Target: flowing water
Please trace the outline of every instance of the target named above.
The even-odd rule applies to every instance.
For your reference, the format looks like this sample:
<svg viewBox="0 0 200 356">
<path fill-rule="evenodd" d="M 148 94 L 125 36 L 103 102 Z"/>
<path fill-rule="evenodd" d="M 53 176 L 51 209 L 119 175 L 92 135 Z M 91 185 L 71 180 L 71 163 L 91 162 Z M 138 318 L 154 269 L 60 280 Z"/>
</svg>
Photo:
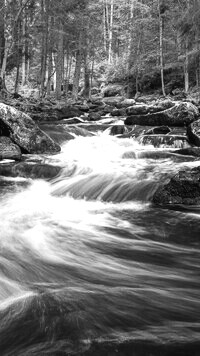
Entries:
<svg viewBox="0 0 200 356">
<path fill-rule="evenodd" d="M 159 148 L 156 152 L 152 147 L 142 146 L 132 139 L 121 139 L 102 134 L 92 137 L 77 137 L 73 140 L 63 143 L 61 153 L 52 157 L 42 156 L 43 161 L 63 167 L 60 174 L 51 180 L 16 178 L 1 178 L 0 231 L 0 356 L 59 355 L 85 355 L 89 356 L 156 355 L 200 355 L 200 210 L 181 207 L 172 209 L 155 207 L 150 201 L 157 187 L 182 168 L 198 165 L 199 161 L 192 161 L 174 154 L 163 155 L 163 149 L 158 160 Z"/>
</svg>

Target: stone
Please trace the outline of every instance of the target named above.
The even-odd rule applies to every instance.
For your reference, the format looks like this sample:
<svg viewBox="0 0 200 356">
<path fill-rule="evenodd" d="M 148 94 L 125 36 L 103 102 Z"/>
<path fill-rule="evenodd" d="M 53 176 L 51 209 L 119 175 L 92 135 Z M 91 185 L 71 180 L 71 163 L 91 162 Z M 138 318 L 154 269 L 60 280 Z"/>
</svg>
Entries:
<svg viewBox="0 0 200 356">
<path fill-rule="evenodd" d="M 168 147 L 183 148 L 190 147 L 190 145 L 186 136 L 176 135 L 159 135 L 155 134 L 157 135 L 143 135 L 138 138 L 139 143 L 145 145 L 152 145 L 155 147 Z"/>
<path fill-rule="evenodd" d="M 116 105 L 118 106 L 116 107 L 120 108 L 124 108 L 132 106 L 136 104 L 136 103 L 135 99 L 125 99 Z"/>
<path fill-rule="evenodd" d="M 159 127 L 154 127 L 150 129 L 145 132 L 145 135 L 158 134 L 165 134 L 163 135 L 170 133 L 171 130 L 170 129 L 168 126 L 157 126 Z"/>
<path fill-rule="evenodd" d="M 114 106 L 118 106 L 120 102 L 121 103 L 124 99 L 124 97 L 120 96 L 116 96 L 112 97 L 107 97 L 103 98 L 103 100 L 104 104 Z"/>
<path fill-rule="evenodd" d="M 42 131 L 28 115 L 12 107 L 2 103 L 0 103 L 0 127 L 5 128 L 6 126 L 6 132 L 9 132 L 9 136 L 14 143 L 18 145 L 21 149 L 23 153 L 56 153 L 60 151 L 60 146 L 56 143 L 46 134 Z"/>
<path fill-rule="evenodd" d="M 119 125 L 113 125 L 110 129 L 110 135 L 121 135 L 125 133 L 127 133 L 127 128 L 123 125 L 117 124 Z"/>
<path fill-rule="evenodd" d="M 89 121 L 96 121 L 101 120 L 101 115 L 97 112 L 90 112 L 88 118 Z"/>
<path fill-rule="evenodd" d="M 0 175 L 3 176 L 7 176 L 16 177 L 18 176 L 26 178 L 39 179 L 51 179 L 58 175 L 61 169 L 61 167 L 48 164 L 40 163 L 20 162 L 20 163 L 0 165 Z"/>
<path fill-rule="evenodd" d="M 186 126 L 198 119 L 199 113 L 197 107 L 192 104 L 188 102 L 174 102 L 174 106 L 171 107 L 162 111 L 150 113 L 148 111 L 148 106 L 142 105 L 140 110 L 144 113 L 138 114 L 132 115 L 133 109 L 128 108 L 128 113 L 131 115 L 126 118 L 125 123 L 127 125 L 139 125 L 160 126 L 164 125 L 175 126 Z"/>
<path fill-rule="evenodd" d="M 200 157 L 200 148 L 198 147 L 187 147 L 189 148 L 185 148 L 174 151 L 172 152 L 180 155 L 190 156 L 199 157 Z"/>
<path fill-rule="evenodd" d="M 171 204 L 200 205 L 200 167 L 196 167 L 191 170 L 178 172 L 168 183 L 161 187 L 157 190 L 153 197 L 153 202 L 160 205 Z"/>
<path fill-rule="evenodd" d="M 15 144 L 12 141 L 9 137 L 4 136 L 0 136 L 0 159 L 9 159 L 20 160 L 21 158 L 21 151 L 19 147 Z"/>
<path fill-rule="evenodd" d="M 118 84 L 110 84 L 108 85 L 104 87 L 103 86 L 102 93 L 104 97 L 110 97 L 118 95 L 120 95 L 120 96 L 124 94 L 124 87 L 122 85 Z"/>
<path fill-rule="evenodd" d="M 125 108 L 119 108 L 121 109 L 114 108 L 112 112 L 111 113 L 112 116 L 126 116 L 126 112 Z"/>
<path fill-rule="evenodd" d="M 196 120 L 198 121 L 192 122 L 189 126 L 188 124 L 187 130 L 187 134 L 190 141 L 192 143 L 199 147 L 200 145 L 200 120 Z"/>
</svg>

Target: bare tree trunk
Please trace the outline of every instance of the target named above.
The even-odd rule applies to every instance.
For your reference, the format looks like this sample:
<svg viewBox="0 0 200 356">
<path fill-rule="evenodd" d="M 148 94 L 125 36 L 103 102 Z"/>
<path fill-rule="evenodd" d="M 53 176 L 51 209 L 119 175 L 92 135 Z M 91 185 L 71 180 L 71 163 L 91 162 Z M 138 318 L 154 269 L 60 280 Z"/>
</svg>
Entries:
<svg viewBox="0 0 200 356">
<path fill-rule="evenodd" d="M 108 63 L 111 64 L 112 62 L 112 45 L 113 29 L 113 22 L 114 6 L 114 0 L 111 0 L 110 11 L 110 15 L 109 32 L 109 39 L 108 56 Z"/>
<path fill-rule="evenodd" d="M 106 18 L 106 7 L 105 0 L 103 2 L 103 36 L 104 50 L 106 53 L 107 49 L 107 33 Z"/>
<path fill-rule="evenodd" d="M 27 76 L 26 75 L 26 50 L 27 52 L 26 43 L 26 12 L 22 18 L 22 49 L 22 85 L 25 85 L 26 83 Z"/>
<path fill-rule="evenodd" d="M 49 97 L 51 90 L 51 80 L 53 69 L 52 56 L 52 52 L 51 48 L 49 48 L 48 55 L 48 74 L 47 89 L 47 94 Z"/>
<path fill-rule="evenodd" d="M 60 20 L 59 22 L 59 26 L 58 45 L 57 55 L 56 66 L 56 99 L 59 100 L 61 99 L 61 87 L 62 83 L 63 67 L 63 26 Z"/>
<path fill-rule="evenodd" d="M 185 56 L 184 71 L 184 77 L 185 89 L 185 93 L 188 93 L 189 89 L 189 62 L 188 47 L 188 37 L 186 40 L 186 51 Z"/>
<path fill-rule="evenodd" d="M 74 74 L 73 83 L 73 84 L 72 98 L 75 102 L 78 98 L 79 83 L 81 70 L 82 60 L 82 42 L 83 32 L 81 29 L 79 36 L 79 47 L 76 53 L 76 61 Z"/>
<path fill-rule="evenodd" d="M 4 57 L 5 43 L 5 39 L 4 24 L 4 20 L 5 4 L 5 0 L 0 0 L 0 7 L 1 11 L 0 12 L 0 67 L 2 67 L 3 57 Z"/>
<path fill-rule="evenodd" d="M 43 27 L 42 45 L 41 62 L 41 95 L 43 96 L 45 84 L 46 68 L 47 61 L 48 45 L 48 30 L 49 10 L 49 0 L 41 0 L 41 8 Z"/>
<path fill-rule="evenodd" d="M 162 90 L 163 96 L 166 96 L 165 90 L 164 79 L 164 69 L 163 52 L 163 14 L 161 14 L 160 7 L 160 0 L 158 0 L 158 4 L 159 20 L 159 39 L 160 57 L 160 64 L 161 78 Z"/>
<path fill-rule="evenodd" d="M 189 39 L 187 35 L 185 46 L 185 54 L 184 71 L 184 79 L 185 89 L 185 93 L 188 93 L 189 89 L 189 52 L 188 54 L 189 50 Z M 187 0 L 186 5 L 188 10 L 190 4 L 189 0 Z"/>
</svg>

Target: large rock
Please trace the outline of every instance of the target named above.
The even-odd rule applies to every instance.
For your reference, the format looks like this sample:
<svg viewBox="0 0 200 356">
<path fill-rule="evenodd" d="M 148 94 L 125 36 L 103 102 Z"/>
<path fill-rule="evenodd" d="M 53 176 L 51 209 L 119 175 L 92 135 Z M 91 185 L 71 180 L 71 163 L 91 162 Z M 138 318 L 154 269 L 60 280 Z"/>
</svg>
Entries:
<svg viewBox="0 0 200 356">
<path fill-rule="evenodd" d="M 125 125 L 140 125 L 159 126 L 163 125 L 176 126 L 186 126 L 197 119 L 199 115 L 199 112 L 196 106 L 191 103 L 187 102 L 174 102 L 173 106 L 162 111 L 152 112 L 148 108 L 155 110 L 155 106 L 152 107 L 147 105 L 140 105 L 140 114 L 131 114 L 136 112 L 134 107 L 127 109 L 128 116 L 125 121 Z"/>
<path fill-rule="evenodd" d="M 200 120 L 198 120 L 196 121 L 191 123 L 187 128 L 187 133 L 189 140 L 190 138 L 191 143 L 192 143 L 199 147 L 200 145 Z"/>
<path fill-rule="evenodd" d="M 196 167 L 189 171 L 181 171 L 172 178 L 170 182 L 159 188 L 154 195 L 153 202 L 157 204 L 177 204 L 196 205 L 200 205 L 200 167 Z"/>
<path fill-rule="evenodd" d="M 0 159 L 9 159 L 20 160 L 21 158 L 21 151 L 19 147 L 15 144 L 12 141 L 9 137 L 1 136 L 0 137 Z"/>
<path fill-rule="evenodd" d="M 2 131 L 6 130 L 6 137 L 9 131 L 9 136 L 13 142 L 17 144 L 21 148 L 23 153 L 56 153 L 60 151 L 60 146 L 56 143 L 46 134 L 41 130 L 39 128 L 31 118 L 27 115 L 10 106 L 0 103 L 0 126 Z"/>
<path fill-rule="evenodd" d="M 122 85 L 118 84 L 110 84 L 106 86 L 102 89 L 102 93 L 104 97 L 110 97 L 118 95 L 124 95 L 124 87 Z"/>
<path fill-rule="evenodd" d="M 32 162 L 19 162 L 21 163 L 10 164 L 6 164 L 0 165 L 0 174 L 1 176 L 18 177 L 18 176 L 27 178 L 40 179 L 51 179 L 57 176 L 61 170 L 61 167 L 48 164 Z"/>
<path fill-rule="evenodd" d="M 151 134 L 153 135 L 143 135 L 138 138 L 138 140 L 141 144 L 146 145 L 152 145 L 155 147 L 168 147 L 181 148 L 185 148 L 190 147 L 190 145 L 186 136 L 176 135 L 160 135 L 154 134 L 156 135 Z"/>
</svg>

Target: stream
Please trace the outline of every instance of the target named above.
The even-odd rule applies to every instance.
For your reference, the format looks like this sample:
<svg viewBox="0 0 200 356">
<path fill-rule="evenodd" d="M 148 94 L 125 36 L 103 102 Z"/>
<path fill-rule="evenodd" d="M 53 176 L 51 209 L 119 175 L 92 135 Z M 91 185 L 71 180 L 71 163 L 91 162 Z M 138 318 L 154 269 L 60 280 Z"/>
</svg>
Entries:
<svg viewBox="0 0 200 356">
<path fill-rule="evenodd" d="M 44 180 L 40 179 L 1 177 L 0 210 L 0 356 L 22 356 L 37 355 L 62 356 L 67 355 L 90 356 L 174 356 L 198 356 L 200 352 L 200 209 L 181 207 L 163 208 L 155 206 L 150 202 L 154 193 L 160 185 L 181 169 L 200 165 L 200 162 L 173 154 L 168 157 L 157 155 L 165 150 L 141 145 L 133 139 L 114 137 L 102 132 L 90 137 L 76 136 L 74 140 L 63 142 L 61 153 L 53 156 L 41 155 L 43 162 L 62 167 L 61 171 L 55 178 Z"/>
</svg>

